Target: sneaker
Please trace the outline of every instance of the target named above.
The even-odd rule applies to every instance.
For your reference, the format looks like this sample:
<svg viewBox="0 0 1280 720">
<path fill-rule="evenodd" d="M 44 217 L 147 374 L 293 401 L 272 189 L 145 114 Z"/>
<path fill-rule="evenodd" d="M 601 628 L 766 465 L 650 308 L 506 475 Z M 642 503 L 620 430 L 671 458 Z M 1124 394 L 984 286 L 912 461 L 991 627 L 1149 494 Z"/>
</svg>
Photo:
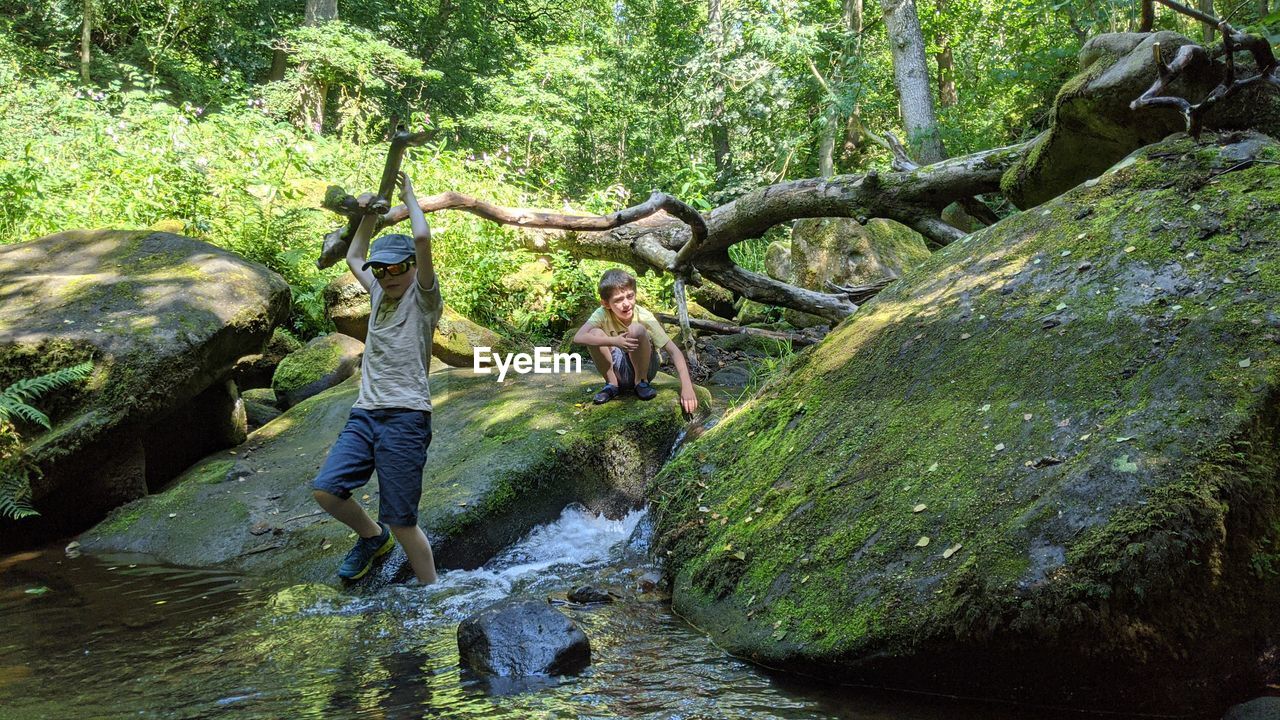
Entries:
<svg viewBox="0 0 1280 720">
<path fill-rule="evenodd" d="M 650 400 L 656 397 L 658 393 L 647 381 L 641 381 L 635 385 L 634 391 L 637 397 L 641 400 Z"/>
<path fill-rule="evenodd" d="M 373 564 L 374 560 L 389 553 L 395 545 L 395 541 L 386 525 L 379 522 L 383 532 L 378 536 L 370 538 L 359 538 L 351 550 L 344 559 L 338 571 L 338 575 L 345 580 L 358 580 L 368 573 Z"/>
<path fill-rule="evenodd" d="M 593 403 L 598 405 L 606 403 L 614 399 L 619 394 L 619 388 L 612 384 L 606 384 L 599 392 L 594 395 L 593 399 Z"/>
</svg>

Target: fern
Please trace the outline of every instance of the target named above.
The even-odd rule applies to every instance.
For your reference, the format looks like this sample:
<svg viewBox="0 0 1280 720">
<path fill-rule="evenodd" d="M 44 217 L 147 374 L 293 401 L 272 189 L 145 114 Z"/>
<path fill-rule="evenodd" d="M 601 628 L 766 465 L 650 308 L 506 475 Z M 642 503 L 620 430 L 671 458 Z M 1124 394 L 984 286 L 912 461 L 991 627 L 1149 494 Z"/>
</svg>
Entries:
<svg viewBox="0 0 1280 720">
<path fill-rule="evenodd" d="M 0 392 L 0 517 L 20 519 L 40 514 L 31 505 L 31 475 L 40 471 L 24 458 L 21 439 L 13 423 L 16 419 L 51 429 L 49 417 L 30 404 L 39 396 L 88 378 L 93 368 L 92 362 L 86 362 L 34 378 L 19 380 Z"/>
<path fill-rule="evenodd" d="M 14 417 L 50 429 L 49 417 L 29 404 L 40 395 L 88 378 L 92 371 L 93 366 L 91 362 L 85 362 L 34 378 L 17 381 L 0 393 L 0 422 L 10 421 Z"/>
<path fill-rule="evenodd" d="M 18 519 L 34 516 L 39 514 L 30 504 L 31 495 L 30 478 L 30 467 L 20 461 L 0 465 L 0 516 Z"/>
</svg>

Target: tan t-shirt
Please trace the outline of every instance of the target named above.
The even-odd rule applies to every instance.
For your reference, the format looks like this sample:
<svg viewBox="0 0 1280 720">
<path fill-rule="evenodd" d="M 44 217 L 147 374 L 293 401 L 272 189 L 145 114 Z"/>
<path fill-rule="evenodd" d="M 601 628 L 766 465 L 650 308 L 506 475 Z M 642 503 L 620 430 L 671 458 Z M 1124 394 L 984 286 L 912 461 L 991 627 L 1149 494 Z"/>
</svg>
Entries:
<svg viewBox="0 0 1280 720">
<path fill-rule="evenodd" d="M 442 312 L 443 304 L 437 278 L 433 278 L 432 288 L 423 290 L 415 280 L 398 301 L 387 299 L 380 284 L 375 281 L 369 290 L 372 304 L 363 359 L 360 392 L 354 407 L 370 410 L 396 408 L 432 411 L 428 382 L 433 332 Z"/>
<path fill-rule="evenodd" d="M 655 316 L 648 310 L 637 305 L 634 309 L 634 318 L 645 327 L 650 340 L 655 350 L 663 347 L 671 340 Z M 617 319 L 608 308 L 601 306 L 588 318 L 587 323 L 602 330 L 611 337 L 624 335 L 628 331 L 628 326 Z"/>
</svg>

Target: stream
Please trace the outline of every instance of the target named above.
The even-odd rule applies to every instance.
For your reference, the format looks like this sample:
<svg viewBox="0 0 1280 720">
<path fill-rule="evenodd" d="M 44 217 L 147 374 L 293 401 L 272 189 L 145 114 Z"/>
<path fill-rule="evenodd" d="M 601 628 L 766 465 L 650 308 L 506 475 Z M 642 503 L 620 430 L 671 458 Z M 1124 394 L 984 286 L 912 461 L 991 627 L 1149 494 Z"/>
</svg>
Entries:
<svg viewBox="0 0 1280 720">
<path fill-rule="evenodd" d="M 1057 711 L 852 688 L 814 685 L 770 674 L 728 655 L 672 614 L 666 596 L 650 584 L 660 570 L 646 557 L 650 527 L 644 510 L 613 521 L 570 506 L 557 521 L 541 527 L 475 571 L 445 571 L 435 586 L 373 584 L 344 589 L 323 585 L 282 585 L 225 571 L 158 566 L 127 555 L 67 557 L 61 547 L 0 557 L 0 719 L 199 718 L 709 718 L 908 720 L 998 720 L 1094 717 Z M 467 615 L 503 597 L 559 597 L 584 582 L 619 594 L 619 602 L 591 607 L 560 606 L 585 629 L 592 643 L 593 665 L 580 677 L 536 682 L 499 695 L 489 694 L 483 682 L 458 668 L 456 624 Z"/>
</svg>

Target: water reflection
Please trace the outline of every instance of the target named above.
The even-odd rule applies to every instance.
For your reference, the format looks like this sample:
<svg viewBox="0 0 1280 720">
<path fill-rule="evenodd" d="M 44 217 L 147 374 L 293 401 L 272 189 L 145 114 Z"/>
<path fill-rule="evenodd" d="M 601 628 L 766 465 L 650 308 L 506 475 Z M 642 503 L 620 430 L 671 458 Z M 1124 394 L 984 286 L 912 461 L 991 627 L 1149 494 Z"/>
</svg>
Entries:
<svg viewBox="0 0 1280 720">
<path fill-rule="evenodd" d="M 122 557 L 68 559 L 53 551 L 0 559 L 0 718 L 257 718 L 712 718 L 905 720 L 1050 718 L 1081 717 L 1047 711 L 959 704 L 917 697 L 805 686 L 775 679 L 723 652 L 672 616 L 661 596 L 650 591 L 655 568 L 645 563 L 646 523 L 641 512 L 614 522 L 571 507 L 556 523 L 539 528 L 480 570 L 446 572 L 434 587 L 399 585 L 373 591 L 314 585 L 275 586 L 221 571 L 165 568 Z M 562 606 L 591 637 L 594 664 L 580 677 L 505 688 L 522 692 L 492 695 L 484 683 L 459 671 L 455 631 L 459 619 L 508 595 L 563 598 L 565 592 L 587 582 L 622 597 L 618 603 L 591 607 Z"/>
</svg>

